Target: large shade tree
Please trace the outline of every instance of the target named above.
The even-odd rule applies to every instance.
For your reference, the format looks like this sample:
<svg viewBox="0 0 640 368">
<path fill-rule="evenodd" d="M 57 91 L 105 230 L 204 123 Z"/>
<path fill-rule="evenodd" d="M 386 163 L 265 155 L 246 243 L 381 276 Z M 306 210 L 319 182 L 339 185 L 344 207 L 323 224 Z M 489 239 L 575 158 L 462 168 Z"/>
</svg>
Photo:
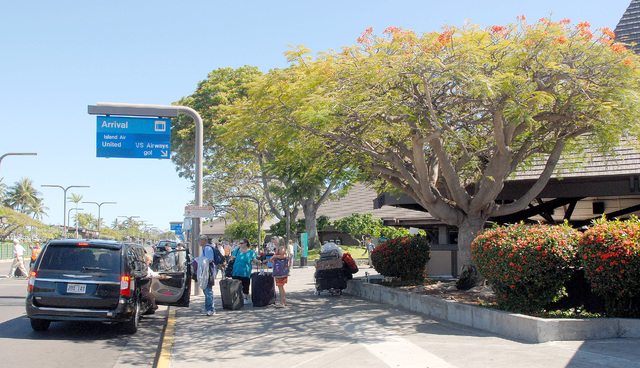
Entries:
<svg viewBox="0 0 640 368">
<path fill-rule="evenodd" d="M 280 103 L 291 112 L 286 123 L 325 138 L 329 144 L 340 144 L 366 154 L 370 161 L 363 165 L 394 188 L 408 194 L 437 219 L 459 228 L 458 240 L 463 271 L 458 287 L 469 287 L 480 280 L 471 258 L 470 245 L 489 217 L 511 214 L 526 208 L 543 189 L 554 172 L 562 155 L 571 152 L 576 156 L 594 147 L 600 152 L 612 151 L 623 135 L 637 136 L 640 113 L 640 64 L 637 57 L 614 40 L 613 32 L 605 28 L 592 32 L 588 23 L 571 24 L 569 20 L 555 22 L 545 19 L 529 25 L 522 16 L 516 24 L 486 28 L 470 25 L 461 28 L 447 27 L 441 32 L 416 35 L 412 32 L 390 27 L 379 37 L 370 28 L 360 37 L 358 45 L 324 53 L 312 58 L 303 46 L 289 54 L 300 77 L 289 89 L 303 100 L 302 104 Z M 544 167 L 536 181 L 523 196 L 510 203 L 502 204 L 495 201 L 504 184 L 516 171 L 526 169 L 536 159 Z"/>
<path fill-rule="evenodd" d="M 319 206 L 331 195 L 345 186 L 344 163 L 329 165 L 322 157 L 326 150 L 324 146 L 311 145 L 309 140 L 293 139 L 301 134 L 295 130 L 271 129 L 270 114 L 264 113 L 263 106 L 270 103 L 271 99 L 277 96 L 259 88 L 249 97 L 249 86 L 255 81 L 261 79 L 261 73 L 254 67 L 246 66 L 237 69 L 223 68 L 212 71 L 206 80 L 200 82 L 195 92 L 177 102 L 195 109 L 202 115 L 204 124 L 204 202 L 213 205 L 228 205 L 233 198 L 250 196 L 257 199 L 264 215 L 266 207 L 279 219 L 295 219 L 301 207 L 303 211 L 311 244 L 319 244 L 316 225 L 316 213 Z M 194 126 L 186 116 L 176 121 L 172 130 L 173 159 L 181 176 L 192 178 Z M 279 73 L 275 78 L 281 78 Z"/>
<path fill-rule="evenodd" d="M 256 79 L 252 85 L 247 98 L 227 108 L 230 119 L 221 137 L 228 147 L 236 147 L 255 156 L 260 165 L 265 191 L 271 210 L 279 220 L 294 222 L 299 208 L 302 207 L 309 246 L 313 248 L 320 245 L 317 224 L 317 210 L 327 199 L 342 196 L 357 176 L 358 171 L 354 170 L 355 160 L 352 160 L 351 150 L 329 145 L 306 132 L 282 124 L 288 119 L 288 109 L 273 108 L 284 98 L 295 103 L 300 101 L 299 96 L 288 95 L 286 85 L 297 78 L 296 72 L 290 68 L 286 70 L 273 70 L 266 75 Z"/>
<path fill-rule="evenodd" d="M 245 66 L 238 68 L 221 68 L 211 71 L 205 80 L 200 81 L 194 93 L 179 100 L 175 104 L 192 107 L 202 116 L 204 127 L 204 156 L 203 160 L 204 188 L 204 201 L 211 204 L 216 204 L 222 198 L 234 195 L 254 195 L 258 184 L 255 178 L 260 176 L 259 168 L 256 163 L 253 156 L 236 151 L 229 151 L 227 147 L 219 142 L 219 136 L 227 120 L 222 110 L 227 106 L 246 96 L 249 83 L 262 74 L 255 66 Z M 194 181 L 194 155 L 195 125 L 189 116 L 181 116 L 173 121 L 172 132 L 172 159 L 180 176 Z"/>
</svg>

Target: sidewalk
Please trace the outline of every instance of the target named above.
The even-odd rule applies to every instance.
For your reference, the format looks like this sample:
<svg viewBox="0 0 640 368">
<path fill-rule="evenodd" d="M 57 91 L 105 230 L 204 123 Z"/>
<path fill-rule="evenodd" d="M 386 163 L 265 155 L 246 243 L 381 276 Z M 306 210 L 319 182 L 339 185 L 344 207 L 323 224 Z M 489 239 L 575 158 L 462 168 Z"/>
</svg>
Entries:
<svg viewBox="0 0 640 368">
<path fill-rule="evenodd" d="M 625 367 L 640 366 L 640 339 L 614 339 L 591 341 L 548 342 L 535 344 L 511 340 L 483 331 L 433 319 L 378 303 L 346 295 L 336 297 L 325 294 L 314 296 L 313 267 L 294 268 L 286 288 L 291 307 L 283 309 L 273 307 L 255 308 L 250 305 L 239 311 L 222 310 L 217 284 L 214 290 L 217 315 L 208 318 L 202 312 L 204 301 L 202 296 L 193 297 L 191 308 L 177 308 L 171 362 L 171 368 L 194 367 L 349 367 L 497 367 Z M 361 276 L 373 270 L 365 267 L 355 276 Z"/>
</svg>

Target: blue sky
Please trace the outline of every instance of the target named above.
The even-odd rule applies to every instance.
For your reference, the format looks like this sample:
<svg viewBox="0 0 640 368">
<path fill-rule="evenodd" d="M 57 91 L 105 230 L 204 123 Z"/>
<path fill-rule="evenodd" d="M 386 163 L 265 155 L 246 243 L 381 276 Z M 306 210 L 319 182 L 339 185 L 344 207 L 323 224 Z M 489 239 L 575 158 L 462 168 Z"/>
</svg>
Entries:
<svg viewBox="0 0 640 368">
<path fill-rule="evenodd" d="M 516 16 L 523 15 L 531 22 L 549 16 L 554 20 L 588 21 L 593 28 L 610 27 L 613 31 L 631 0 L 589 1 L 490 1 L 379 1 L 375 0 L 311 1 L 92 1 L 0 1 L 0 155 L 9 152 L 37 152 L 38 156 L 8 156 L 1 162 L 0 171 L 4 184 L 11 185 L 23 177 L 31 178 L 42 194 L 49 209 L 45 223 L 63 223 L 63 190 L 56 188 L 41 188 L 41 184 L 87 185 L 91 188 L 73 188 L 68 191 L 83 195 L 83 200 L 96 202 L 115 201 L 117 205 L 102 205 L 101 216 L 108 225 L 118 216 L 137 216 L 161 230 L 168 229 L 170 221 L 182 221 L 185 205 L 194 198 L 190 182 L 179 178 L 171 160 L 106 158 L 96 158 L 96 117 L 87 114 L 87 106 L 102 102 L 111 102 L 168 105 L 193 92 L 199 82 L 212 70 L 223 67 L 258 66 L 263 72 L 287 65 L 284 53 L 290 45 L 304 45 L 317 52 L 353 44 L 361 33 L 371 25 L 379 34 L 389 25 L 421 32 L 437 31 L 444 25 L 462 26 L 466 20 L 482 26 L 502 25 L 516 21 Z M 81 208 L 97 217 L 97 205 L 85 204 Z"/>
</svg>

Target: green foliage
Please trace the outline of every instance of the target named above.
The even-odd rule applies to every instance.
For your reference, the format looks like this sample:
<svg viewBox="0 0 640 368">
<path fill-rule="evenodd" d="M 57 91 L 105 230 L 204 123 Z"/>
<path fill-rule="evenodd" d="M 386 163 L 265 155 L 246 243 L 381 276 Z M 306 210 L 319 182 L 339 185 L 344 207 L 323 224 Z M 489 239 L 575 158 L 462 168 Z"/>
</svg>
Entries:
<svg viewBox="0 0 640 368">
<path fill-rule="evenodd" d="M 4 241 L 12 235 L 28 228 L 31 236 L 46 239 L 51 239 L 60 236 L 60 230 L 48 226 L 37 220 L 32 218 L 25 214 L 17 212 L 7 207 L 0 207 L 0 216 L 7 217 L 7 224 L 0 223 L 0 241 Z"/>
<path fill-rule="evenodd" d="M 371 255 L 372 262 L 375 269 L 382 275 L 392 277 L 399 277 L 404 285 L 414 285 L 423 284 L 426 278 L 425 276 L 426 266 L 430 258 L 430 248 L 427 236 L 411 236 L 409 237 L 391 239 L 384 242 L 374 249 Z"/>
<path fill-rule="evenodd" d="M 238 152 L 229 151 L 224 145 L 220 145 L 218 140 L 222 127 L 227 121 L 225 107 L 247 96 L 248 86 L 256 77 L 262 74 L 257 67 L 249 66 L 244 66 L 236 69 L 230 68 L 221 68 L 211 71 L 205 80 L 199 82 L 196 91 L 192 94 L 179 100 L 176 104 L 190 107 L 198 111 L 204 122 L 204 169 L 209 179 L 207 184 L 214 193 L 216 198 L 229 193 L 231 186 L 237 186 L 242 183 L 233 180 L 245 180 L 253 174 L 250 161 L 244 161 L 237 156 Z M 176 164 L 179 175 L 193 180 L 195 125 L 189 117 L 182 116 L 172 121 L 171 143 L 172 151 L 172 161 Z"/>
<path fill-rule="evenodd" d="M 399 227 L 384 226 L 382 219 L 374 219 L 371 213 L 360 214 L 358 213 L 354 213 L 349 216 L 339 219 L 334 222 L 334 226 L 337 231 L 343 232 L 349 234 L 359 242 L 359 245 L 363 245 L 365 238 L 375 238 L 383 236 L 390 239 L 410 236 L 409 235 L 409 230 L 405 228 Z M 424 231 L 420 229 L 420 235 L 425 235 Z"/>
<path fill-rule="evenodd" d="M 305 47 L 299 47 L 287 54 L 293 66 L 259 87 L 262 92 L 270 90 L 279 98 L 272 101 L 272 111 L 279 108 L 286 112 L 286 119 L 274 122 L 273 129 L 297 127 L 325 140 L 326 146 L 351 150 L 367 158 L 358 160 L 361 170 L 384 180 L 412 197 L 435 218 L 460 228 L 460 257 L 464 268 L 472 268 L 471 243 L 480 224 L 490 217 L 510 214 L 526 208 L 545 186 L 549 176 L 543 174 L 529 191 L 511 203 L 496 203 L 495 199 L 505 183 L 515 172 L 540 159 L 546 162 L 545 173 L 554 171 L 561 155 L 576 157 L 611 151 L 619 145 L 621 135 L 638 136 L 640 129 L 640 58 L 614 41 L 612 32 L 607 29 L 591 31 L 588 23 L 552 22 L 545 18 L 531 24 L 521 18 L 514 24 L 484 28 L 470 24 L 460 28 L 445 26 L 442 32 L 420 33 L 389 26 L 379 37 L 370 29 L 366 30 L 355 45 L 312 55 Z M 586 142 L 576 142 L 584 134 L 590 134 Z"/>
<path fill-rule="evenodd" d="M 354 213 L 349 216 L 334 221 L 334 226 L 337 231 L 348 233 L 362 244 L 366 236 L 367 237 L 379 237 L 381 230 L 383 227 L 383 223 L 381 219 L 373 219 L 373 215 L 369 213 L 364 214 Z"/>
<path fill-rule="evenodd" d="M 563 286 L 569 275 L 569 267 L 574 257 L 576 245 L 581 233 L 565 225 L 559 226 L 517 224 L 510 226 L 496 226 L 483 232 L 472 243 L 472 255 L 478 270 L 486 279 L 498 298 L 497 304 L 506 310 L 517 312 L 540 312 L 548 304 L 560 298 L 563 294 Z"/>
<path fill-rule="evenodd" d="M 283 219 L 270 226 L 270 231 L 273 235 L 278 236 L 286 236 L 286 219 Z M 290 228 L 291 234 L 299 234 L 305 232 L 305 220 L 306 219 L 302 218 L 290 224 Z M 323 215 L 316 218 L 316 222 L 318 231 L 323 231 L 326 227 L 330 225 L 329 217 L 324 215 Z"/>
<path fill-rule="evenodd" d="M 577 252 L 577 259 L 584 268 L 586 277 L 591 281 L 593 290 L 604 299 L 607 315 L 613 317 L 640 317 L 640 220 L 634 215 L 629 221 L 621 221 L 617 220 L 607 221 L 604 217 L 596 221 L 589 229 L 585 231 Z"/>
<path fill-rule="evenodd" d="M 40 193 L 33 186 L 33 181 L 28 178 L 22 178 L 12 186 L 7 188 L 0 186 L 0 188 L 5 188 L 1 194 L 0 192 L 0 198 L 3 198 L 3 203 L 4 205 L 13 209 L 18 212 L 33 215 L 33 217 L 41 219 L 43 215 L 45 215 L 48 208 L 43 205 L 42 198 L 39 197 Z"/>
<path fill-rule="evenodd" d="M 258 241 L 257 232 L 258 228 L 255 222 L 248 223 L 242 222 L 235 222 L 227 226 L 225 230 L 225 236 L 234 239 L 239 239 L 246 238 L 251 242 L 252 246 L 256 246 Z M 265 232 L 262 230 L 261 239 L 265 239 Z"/>
<path fill-rule="evenodd" d="M 395 238 L 406 237 L 410 236 L 409 229 L 401 227 L 387 226 L 383 226 L 380 231 L 380 236 L 383 236 L 387 238 Z M 426 232 L 422 229 L 418 229 L 419 235 L 426 236 Z"/>
</svg>

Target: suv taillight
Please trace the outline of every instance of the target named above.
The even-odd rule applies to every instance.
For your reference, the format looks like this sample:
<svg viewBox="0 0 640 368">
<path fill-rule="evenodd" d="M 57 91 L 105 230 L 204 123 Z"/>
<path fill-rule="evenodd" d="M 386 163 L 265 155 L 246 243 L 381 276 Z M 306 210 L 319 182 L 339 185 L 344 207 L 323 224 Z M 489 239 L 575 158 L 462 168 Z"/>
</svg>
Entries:
<svg viewBox="0 0 640 368">
<path fill-rule="evenodd" d="M 28 292 L 32 292 L 34 289 L 35 280 L 36 276 L 36 271 L 32 271 L 30 274 L 29 280 L 28 283 Z"/>
<path fill-rule="evenodd" d="M 132 282 L 129 275 L 122 275 L 121 278 L 120 291 L 120 295 L 123 296 L 130 297 L 131 295 L 131 287 Z"/>
</svg>

